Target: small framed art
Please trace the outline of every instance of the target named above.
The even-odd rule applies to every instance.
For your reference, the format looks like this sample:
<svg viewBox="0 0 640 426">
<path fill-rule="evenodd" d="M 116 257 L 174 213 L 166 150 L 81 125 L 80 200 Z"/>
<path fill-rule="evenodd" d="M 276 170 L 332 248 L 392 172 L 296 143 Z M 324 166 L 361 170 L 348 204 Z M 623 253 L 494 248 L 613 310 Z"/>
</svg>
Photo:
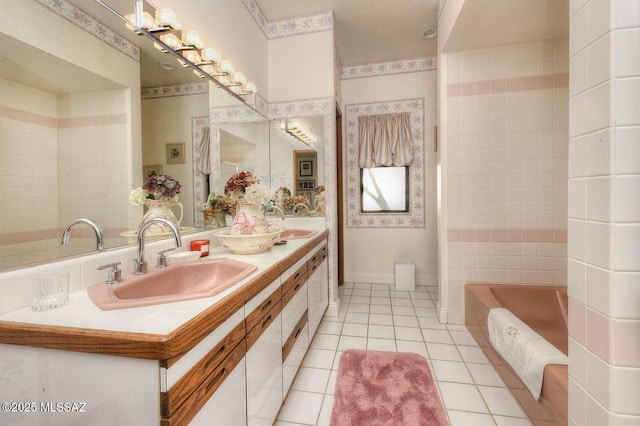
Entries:
<svg viewBox="0 0 640 426">
<path fill-rule="evenodd" d="M 145 179 L 154 172 L 157 176 L 162 174 L 162 165 L 146 165 L 148 166 L 143 166 L 143 179 Z"/>
<path fill-rule="evenodd" d="M 173 143 L 169 144 L 166 144 L 166 160 L 167 164 L 183 164 L 186 162 L 185 155 L 185 143 Z"/>
</svg>

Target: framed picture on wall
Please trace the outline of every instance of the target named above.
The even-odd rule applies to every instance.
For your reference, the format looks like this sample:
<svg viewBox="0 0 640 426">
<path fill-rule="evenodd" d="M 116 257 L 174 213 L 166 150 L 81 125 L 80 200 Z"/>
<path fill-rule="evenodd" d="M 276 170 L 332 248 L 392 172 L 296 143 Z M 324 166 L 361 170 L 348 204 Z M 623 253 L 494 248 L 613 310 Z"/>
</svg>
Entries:
<svg viewBox="0 0 640 426">
<path fill-rule="evenodd" d="M 151 173 L 155 173 L 157 175 L 161 175 L 162 173 L 162 165 L 150 165 L 146 166 L 143 166 L 143 179 L 146 179 Z"/>
<path fill-rule="evenodd" d="M 307 191 L 315 189 L 315 181 L 313 180 L 299 180 L 297 183 L 297 187 L 298 191 Z"/>
<path fill-rule="evenodd" d="M 186 163 L 185 154 L 185 143 L 174 143 L 170 144 L 166 144 L 166 160 L 167 164 L 182 164 Z"/>
<path fill-rule="evenodd" d="M 313 176 L 313 162 L 311 161 L 300 161 L 299 170 L 299 176 L 302 177 L 306 177 Z"/>
</svg>

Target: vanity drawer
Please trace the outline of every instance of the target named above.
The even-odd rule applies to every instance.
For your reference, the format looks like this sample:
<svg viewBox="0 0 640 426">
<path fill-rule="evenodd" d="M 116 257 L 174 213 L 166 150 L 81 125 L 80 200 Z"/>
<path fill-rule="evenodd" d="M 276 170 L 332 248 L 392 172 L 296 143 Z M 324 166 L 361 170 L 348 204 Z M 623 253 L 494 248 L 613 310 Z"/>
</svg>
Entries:
<svg viewBox="0 0 640 426">
<path fill-rule="evenodd" d="M 195 365 L 184 375 L 169 389 L 165 392 L 161 392 L 161 413 L 163 417 L 171 417 L 187 399 L 190 399 L 194 389 L 198 387 L 204 381 L 211 370 L 217 368 L 229 355 L 234 349 L 245 337 L 246 331 L 244 322 L 240 322 L 237 326 L 214 347 Z"/>
<path fill-rule="evenodd" d="M 303 259 L 296 264 L 297 268 L 286 278 L 282 284 L 282 290 L 283 294 L 284 294 L 298 283 L 306 281 L 307 277 L 307 263 Z"/>
<path fill-rule="evenodd" d="M 289 354 L 299 338 L 303 336 L 302 332 L 307 324 L 308 320 L 308 310 L 305 311 L 294 328 L 294 329 L 288 337 L 283 346 L 282 351 L 282 355 L 283 363 L 285 362 Z"/>
<path fill-rule="evenodd" d="M 254 329 L 248 331 L 246 337 L 246 348 L 248 352 L 253 345 L 260 337 L 273 321 L 277 318 L 281 311 L 282 304 L 279 298 L 273 305 L 270 311 L 261 317 L 259 322 L 252 328 Z"/>
<path fill-rule="evenodd" d="M 277 304 L 280 304 L 280 300 L 282 296 L 282 292 L 281 287 L 277 286 L 272 293 L 245 318 L 246 328 L 248 334 L 252 330 L 261 322 L 263 317 Z"/>
<path fill-rule="evenodd" d="M 283 294 L 282 298 L 283 308 L 291 301 L 298 291 L 303 288 L 307 280 L 306 270 L 301 278 L 294 282 L 289 286 L 287 290 L 283 290 Z"/>
<path fill-rule="evenodd" d="M 163 416 L 161 422 L 161 426 L 175 426 L 188 424 L 193 419 L 239 363 L 244 357 L 246 353 L 246 345 L 243 339 L 230 352 L 224 361 L 219 364 L 210 373 L 197 387 L 189 396 L 185 403 L 180 406 L 176 411 L 169 416 Z"/>
<path fill-rule="evenodd" d="M 328 246 L 325 242 L 307 261 L 307 272 L 309 276 L 313 273 L 318 266 L 327 258 L 328 252 Z"/>
<path fill-rule="evenodd" d="M 308 308 L 308 286 L 305 282 L 297 291 L 293 291 L 293 289 L 283 296 L 282 309 L 282 331 L 281 329 L 282 342 L 285 342 L 296 326 L 301 316 Z"/>
</svg>

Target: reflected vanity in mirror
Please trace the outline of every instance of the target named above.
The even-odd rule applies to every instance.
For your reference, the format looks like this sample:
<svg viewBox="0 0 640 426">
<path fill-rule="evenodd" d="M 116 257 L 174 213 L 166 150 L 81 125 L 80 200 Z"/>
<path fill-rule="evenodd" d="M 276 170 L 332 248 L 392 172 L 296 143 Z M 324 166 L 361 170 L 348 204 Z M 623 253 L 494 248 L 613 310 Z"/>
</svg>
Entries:
<svg viewBox="0 0 640 426">
<path fill-rule="evenodd" d="M 270 123 L 255 107 L 257 97 L 244 103 L 195 75 L 190 67 L 181 67 L 172 54 L 161 53 L 147 36 L 137 35 L 125 26 L 122 16 L 132 13 L 134 0 L 106 0 L 110 11 L 100 1 L 84 0 L 74 4 L 64 1 L 55 9 L 38 2 L 11 2 L 0 17 L 0 135 L 1 152 L 0 193 L 4 201 L 0 207 L 0 270 L 55 260 L 95 252 L 95 237 L 90 228 L 76 230 L 67 247 L 60 246 L 60 236 L 65 225 L 75 218 L 88 216 L 104 230 L 104 248 L 112 249 L 132 243 L 121 234 L 137 229 L 144 212 L 142 207 L 132 205 L 128 199 L 130 192 L 144 182 L 144 170 L 158 170 L 177 179 L 183 187 L 179 196 L 184 210 L 181 226 L 198 229 L 205 225 L 200 207 L 210 193 L 223 193 L 224 184 L 230 175 L 239 170 L 251 170 L 274 191 L 285 186 L 296 196 L 297 186 L 309 176 L 300 176 L 294 151 L 316 151 L 314 189 L 324 182 L 323 121 L 322 117 L 297 120 L 316 140 L 305 144 L 282 129 L 280 121 Z M 184 144 L 184 162 L 167 162 L 167 145 Z M 202 161 L 203 144 L 209 142 L 209 160 Z M 309 197 L 310 212 L 316 210 Z"/>
<path fill-rule="evenodd" d="M 0 209 L 0 270 L 95 252 L 95 237 L 90 229 L 78 229 L 66 247 L 61 246 L 60 237 L 64 226 L 76 217 L 89 217 L 104 229 L 104 246 L 108 249 L 130 244 L 121 233 L 137 228 L 144 208 L 128 203 L 129 192 L 143 183 L 143 167 L 161 166 L 164 174 L 173 175 L 182 185 L 180 200 L 185 207 L 183 226 L 196 227 L 198 197 L 207 198 L 210 176 L 195 169 L 203 129 L 209 125 L 209 92 L 217 88 L 194 75 L 193 70 L 180 66 L 174 57 L 160 52 L 148 37 L 138 35 L 126 27 L 123 20 L 97 1 L 85 0 L 78 3 L 63 2 L 53 9 L 39 2 L 13 2 L 6 6 L 0 19 L 0 129 L 1 152 L 0 193 L 4 201 Z M 184 163 L 168 163 L 166 156 L 166 144 L 185 145 Z M 130 0 L 107 0 L 108 5 L 122 15 L 132 13 L 134 1 Z M 239 100 L 225 96 L 236 101 L 236 108 L 249 110 L 262 121 L 267 121 Z M 218 157 L 208 159 L 217 171 Z"/>
</svg>

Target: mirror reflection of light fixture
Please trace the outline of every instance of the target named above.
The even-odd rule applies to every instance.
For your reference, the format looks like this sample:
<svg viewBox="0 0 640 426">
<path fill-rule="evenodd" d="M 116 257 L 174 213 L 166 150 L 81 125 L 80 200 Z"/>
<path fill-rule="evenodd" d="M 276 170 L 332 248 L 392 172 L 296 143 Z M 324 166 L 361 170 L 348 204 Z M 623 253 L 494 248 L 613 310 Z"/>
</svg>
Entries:
<svg viewBox="0 0 640 426">
<path fill-rule="evenodd" d="M 122 17 L 128 28 L 141 35 L 146 35 L 154 40 L 155 47 L 166 53 L 172 53 L 183 67 L 191 67 L 198 77 L 210 79 L 213 83 L 241 101 L 246 102 L 241 96 L 257 93 L 257 88 L 254 82 L 248 81 L 243 72 L 237 72 L 230 60 L 223 60 L 219 52 L 215 48 L 205 47 L 204 41 L 197 31 L 182 31 L 182 23 L 174 12 L 170 9 L 161 9 L 157 10 L 145 0 L 135 0 L 135 13 Z M 115 10 L 103 3 L 105 7 L 120 16 Z"/>
<path fill-rule="evenodd" d="M 317 141 L 311 134 L 307 133 L 305 129 L 301 126 L 299 122 L 295 121 L 285 120 L 281 120 L 280 124 L 280 128 L 287 133 L 296 139 L 302 142 L 310 147 Z"/>
</svg>

